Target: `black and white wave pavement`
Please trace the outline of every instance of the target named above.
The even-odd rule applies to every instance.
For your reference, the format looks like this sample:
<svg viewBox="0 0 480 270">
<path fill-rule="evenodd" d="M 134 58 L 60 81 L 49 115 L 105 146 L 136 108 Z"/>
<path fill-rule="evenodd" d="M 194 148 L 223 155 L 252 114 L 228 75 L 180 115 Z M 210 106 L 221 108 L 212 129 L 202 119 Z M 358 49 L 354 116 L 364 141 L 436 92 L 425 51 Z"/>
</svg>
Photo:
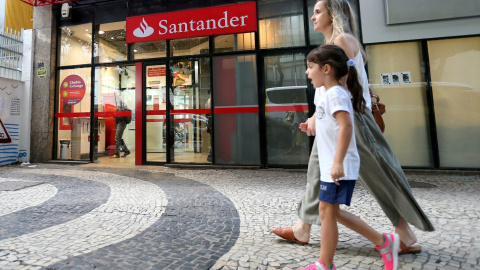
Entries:
<svg viewBox="0 0 480 270">
<path fill-rule="evenodd" d="M 239 236 L 240 220 L 237 210 L 230 200 L 212 187 L 190 179 L 176 177 L 172 174 L 150 170 L 103 168 L 80 168 L 73 166 L 47 169 L 0 170 L 0 269 L 40 269 L 44 270 L 67 269 L 210 269 L 219 258 L 230 250 Z"/>
</svg>

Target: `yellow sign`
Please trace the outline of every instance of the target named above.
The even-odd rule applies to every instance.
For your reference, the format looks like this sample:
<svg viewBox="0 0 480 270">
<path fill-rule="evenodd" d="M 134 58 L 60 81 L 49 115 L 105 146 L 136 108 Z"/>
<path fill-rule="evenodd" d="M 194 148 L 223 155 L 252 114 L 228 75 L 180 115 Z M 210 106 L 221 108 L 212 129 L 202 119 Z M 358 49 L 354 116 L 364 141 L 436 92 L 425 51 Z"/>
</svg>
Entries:
<svg viewBox="0 0 480 270">
<path fill-rule="evenodd" d="M 37 76 L 41 79 L 45 77 L 47 74 L 47 69 L 44 67 L 40 67 L 37 72 Z"/>
</svg>

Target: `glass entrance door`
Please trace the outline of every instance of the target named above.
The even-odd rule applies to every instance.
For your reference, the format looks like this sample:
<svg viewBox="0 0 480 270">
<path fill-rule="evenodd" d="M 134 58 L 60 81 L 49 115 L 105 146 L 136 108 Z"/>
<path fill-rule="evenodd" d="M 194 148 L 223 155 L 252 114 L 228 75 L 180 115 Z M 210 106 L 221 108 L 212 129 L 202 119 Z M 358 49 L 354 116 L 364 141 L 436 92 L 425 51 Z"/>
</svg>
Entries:
<svg viewBox="0 0 480 270">
<path fill-rule="evenodd" d="M 172 95 L 170 99 L 172 103 L 170 119 L 171 133 L 172 142 L 170 145 L 170 154 L 171 158 L 168 162 L 183 163 L 207 163 L 212 162 L 211 133 L 213 129 L 210 115 L 211 111 L 210 107 L 210 62 L 209 58 L 194 59 L 196 60 L 189 59 L 170 62 L 170 70 L 172 78 Z"/>
<path fill-rule="evenodd" d="M 136 70 L 134 65 L 113 65 L 109 66 L 98 67 L 95 69 L 94 102 L 94 124 L 90 126 L 90 117 L 79 118 L 75 123 L 75 128 L 79 138 L 85 138 L 82 143 L 79 154 L 88 153 L 89 148 L 86 142 L 91 142 L 90 129 L 93 129 L 93 159 L 101 163 L 110 163 L 135 164 L 135 120 L 133 112 L 135 111 L 135 76 Z"/>
<path fill-rule="evenodd" d="M 166 64 L 159 64 L 157 65 L 147 65 L 145 70 L 146 82 L 145 104 L 144 105 L 146 109 L 146 141 L 145 145 L 146 151 L 146 162 L 158 162 L 163 163 L 167 162 L 167 146 L 170 140 L 168 137 L 166 117 L 167 107 L 171 103 L 167 101 L 167 88 L 171 90 L 171 84 L 167 84 L 166 68 Z"/>
<path fill-rule="evenodd" d="M 169 66 L 163 63 L 145 66 L 146 85 L 145 89 L 146 127 L 146 162 L 161 163 L 205 163 L 212 162 L 211 136 L 212 128 L 209 124 L 211 110 L 210 105 L 210 63 L 208 57 L 194 60 L 190 59 L 171 61 Z"/>
</svg>

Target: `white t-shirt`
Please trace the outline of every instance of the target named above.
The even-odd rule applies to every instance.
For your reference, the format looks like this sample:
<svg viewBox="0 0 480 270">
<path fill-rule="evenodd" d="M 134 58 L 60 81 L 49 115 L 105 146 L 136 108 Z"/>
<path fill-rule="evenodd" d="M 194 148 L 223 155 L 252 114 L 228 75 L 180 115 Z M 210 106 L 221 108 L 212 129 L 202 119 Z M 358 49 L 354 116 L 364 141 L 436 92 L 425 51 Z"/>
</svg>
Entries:
<svg viewBox="0 0 480 270">
<path fill-rule="evenodd" d="M 321 95 L 315 95 L 316 117 L 316 136 L 321 176 L 321 181 L 328 182 L 333 182 L 331 175 L 331 171 L 337 146 L 338 133 L 340 128 L 337 121 L 334 116 L 335 112 L 341 111 L 345 111 L 349 113 L 352 124 L 354 126 L 353 111 L 354 113 L 350 92 L 339 85 L 330 88 Z M 355 137 L 353 133 L 343 163 L 345 176 L 339 180 L 357 180 L 360 166 L 360 160 L 356 145 Z"/>
</svg>

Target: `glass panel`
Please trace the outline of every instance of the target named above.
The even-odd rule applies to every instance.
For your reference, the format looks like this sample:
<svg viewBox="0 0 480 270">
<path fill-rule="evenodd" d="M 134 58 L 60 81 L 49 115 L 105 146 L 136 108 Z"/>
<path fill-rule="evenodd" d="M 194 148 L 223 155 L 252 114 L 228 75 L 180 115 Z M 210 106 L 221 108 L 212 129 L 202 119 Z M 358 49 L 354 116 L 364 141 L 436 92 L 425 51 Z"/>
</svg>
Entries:
<svg viewBox="0 0 480 270">
<path fill-rule="evenodd" d="M 215 53 L 228 52 L 248 50 L 255 50 L 255 36 L 253 31 L 249 33 L 236 34 L 228 35 L 217 36 L 214 38 L 215 46 Z"/>
<path fill-rule="evenodd" d="M 171 146 L 172 162 L 191 163 L 202 163 L 211 162 L 210 150 L 211 142 L 208 126 L 210 111 L 207 104 L 210 100 L 210 63 L 209 58 L 202 58 L 199 60 L 190 60 L 172 61 L 170 66 L 173 79 L 173 106 L 171 113 L 173 122 L 171 124 L 171 134 L 173 141 Z"/>
<path fill-rule="evenodd" d="M 309 21 L 309 30 L 310 44 L 315 45 L 319 45 L 324 43 L 324 38 L 323 34 L 318 32 L 313 29 L 313 24 L 311 20 L 311 19 L 313 15 L 313 10 L 317 0 L 307 0 L 308 19 Z M 353 11 L 355 17 L 356 27 L 357 25 L 356 30 L 352 29 L 352 33 L 353 31 L 357 37 L 360 37 L 359 20 L 359 10 L 358 1 L 356 0 L 347 0 L 349 3 Z"/>
<path fill-rule="evenodd" d="M 98 51 L 99 52 L 95 51 L 95 63 L 106 63 L 118 61 L 123 61 L 127 60 L 127 54 L 126 33 L 125 29 L 126 27 L 126 21 L 116 22 L 112 23 L 102 24 L 98 26 L 98 32 L 95 36 L 96 40 L 95 41 L 96 47 L 98 47 Z"/>
<path fill-rule="evenodd" d="M 166 69 L 166 65 L 151 65 L 146 67 L 146 100 L 145 104 L 146 110 L 146 161 L 151 162 L 166 162 L 167 137 L 166 120 L 167 92 Z"/>
<path fill-rule="evenodd" d="M 480 80 L 478 79 L 480 58 L 480 36 L 479 37 L 465 38 L 430 41 L 428 43 L 436 123 L 440 156 L 440 167 L 455 168 L 480 168 L 480 124 Z"/>
<path fill-rule="evenodd" d="M 58 108 L 56 116 L 58 122 L 57 139 L 57 152 L 56 154 L 59 159 L 90 160 L 90 112 L 91 100 L 90 96 L 91 90 L 91 68 L 78 68 L 80 69 L 59 70 L 59 85 L 57 86 Z"/>
<path fill-rule="evenodd" d="M 303 1 L 297 0 L 259 0 L 258 4 L 259 24 L 260 48 L 263 49 L 285 47 L 301 46 L 305 45 L 305 39 L 303 7 Z"/>
<path fill-rule="evenodd" d="M 72 65 L 89 64 L 91 63 L 92 53 L 92 36 L 91 32 L 92 26 L 89 22 L 89 24 L 76 25 L 72 26 L 65 26 L 60 28 L 60 35 L 59 66 L 65 66 Z"/>
<path fill-rule="evenodd" d="M 136 43 L 131 46 L 131 54 L 135 60 L 139 59 L 143 59 L 156 58 L 166 57 L 166 41 L 158 41 L 158 42 Z"/>
<path fill-rule="evenodd" d="M 171 56 L 195 55 L 202 54 L 209 54 L 209 37 L 198 37 L 196 38 L 192 38 L 172 40 L 170 43 L 171 45 Z"/>
<path fill-rule="evenodd" d="M 97 122 L 98 129 L 94 130 L 98 135 L 98 139 L 94 145 L 95 152 L 94 159 L 98 159 L 100 163 L 120 162 L 134 164 L 135 140 L 135 119 L 134 115 L 135 107 L 135 66 L 120 66 L 111 66 L 97 67 L 95 71 L 95 118 Z"/>
<path fill-rule="evenodd" d="M 214 97 L 214 128 L 215 164 L 235 164 L 256 165 L 260 165 L 259 121 L 258 114 L 258 95 L 256 63 L 256 58 L 253 54 L 244 56 L 231 56 L 215 57 L 213 65 L 214 83 L 213 81 Z"/>
<path fill-rule="evenodd" d="M 386 104 L 386 112 L 383 116 L 386 126 L 384 134 L 402 166 L 433 166 L 433 162 L 429 131 L 428 112 L 426 97 L 426 86 L 424 74 L 424 67 L 420 42 L 400 43 L 367 46 L 369 75 L 369 80 L 372 92 L 379 96 L 382 103 Z"/>
<path fill-rule="evenodd" d="M 299 130 L 299 124 L 306 121 L 308 115 L 307 92 L 307 83 L 305 73 L 305 54 L 288 54 L 265 57 L 265 74 L 266 96 L 265 112 L 266 116 L 267 150 L 267 164 L 298 165 L 304 165 L 308 163 L 309 153 L 309 141 L 307 135 Z"/>
</svg>

